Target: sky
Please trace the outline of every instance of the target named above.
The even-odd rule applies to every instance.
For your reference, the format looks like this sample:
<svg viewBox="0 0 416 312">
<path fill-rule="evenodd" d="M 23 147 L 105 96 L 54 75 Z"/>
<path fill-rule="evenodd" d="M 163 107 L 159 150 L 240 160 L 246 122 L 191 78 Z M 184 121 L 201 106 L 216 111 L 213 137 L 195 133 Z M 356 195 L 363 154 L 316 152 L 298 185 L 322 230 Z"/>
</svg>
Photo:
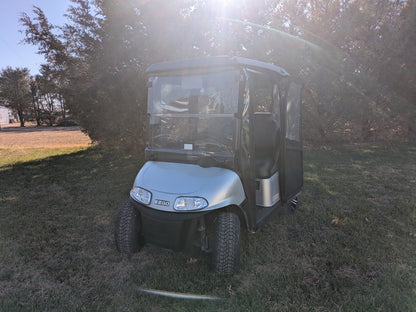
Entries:
<svg viewBox="0 0 416 312">
<path fill-rule="evenodd" d="M 26 67 L 30 70 L 31 75 L 39 74 L 40 64 L 45 63 L 43 56 L 37 54 L 37 47 L 20 42 L 24 39 L 24 34 L 18 31 L 23 30 L 23 26 L 18 22 L 23 12 L 27 13 L 30 17 L 34 16 L 32 11 L 34 5 L 40 7 L 44 12 L 50 23 L 57 25 L 63 25 L 67 19 L 63 16 L 70 4 L 70 0 L 1 0 L 0 11 L 0 70 L 4 69 L 8 66 L 21 68 Z"/>
</svg>

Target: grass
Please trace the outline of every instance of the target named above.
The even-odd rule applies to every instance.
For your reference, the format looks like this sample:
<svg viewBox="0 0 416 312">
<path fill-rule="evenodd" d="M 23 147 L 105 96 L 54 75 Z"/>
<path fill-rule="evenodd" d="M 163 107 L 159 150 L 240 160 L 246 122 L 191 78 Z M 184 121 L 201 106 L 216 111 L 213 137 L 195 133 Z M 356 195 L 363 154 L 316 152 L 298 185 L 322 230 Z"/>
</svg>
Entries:
<svg viewBox="0 0 416 312">
<path fill-rule="evenodd" d="M 62 147 L 58 148 L 54 147 L 49 148 L 41 147 L 23 147 L 15 146 L 1 147 L 0 145 L 0 170 L 10 169 L 10 166 L 20 163 L 31 161 L 45 159 L 43 158 L 54 156 L 68 154 L 79 151 L 88 149 L 86 147 L 82 147 L 78 146 L 74 147 Z"/>
<path fill-rule="evenodd" d="M 315 148 L 305 151 L 305 189 L 300 198 L 301 204 L 296 214 L 278 214 L 260 231 L 254 235 L 246 235 L 243 245 L 241 272 L 231 278 L 221 278 L 209 273 L 207 266 L 208 258 L 202 254 L 175 253 L 146 246 L 141 252 L 130 257 L 117 254 L 113 240 L 113 221 L 119 206 L 125 199 L 142 162 L 132 156 L 124 156 L 94 148 L 37 160 L 42 157 L 42 151 L 27 158 L 2 158 L 0 170 L 0 311 L 295 311 L 416 311 L 416 161 L 416 147 L 409 144 L 376 145 Z M 217 296 L 224 299 L 217 301 L 181 300 L 145 294 L 139 291 L 140 287 L 163 290 Z M 44 156 L 51 156 L 46 150 Z M 192 257 L 198 261 L 188 261 Z"/>
</svg>

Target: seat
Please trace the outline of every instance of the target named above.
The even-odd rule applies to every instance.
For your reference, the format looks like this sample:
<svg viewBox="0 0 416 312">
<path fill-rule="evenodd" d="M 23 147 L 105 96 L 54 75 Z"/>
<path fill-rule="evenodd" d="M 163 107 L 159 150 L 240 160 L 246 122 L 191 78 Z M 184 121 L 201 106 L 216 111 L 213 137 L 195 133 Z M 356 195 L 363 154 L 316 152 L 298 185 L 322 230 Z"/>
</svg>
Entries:
<svg viewBox="0 0 416 312">
<path fill-rule="evenodd" d="M 270 178 L 277 169 L 278 143 L 278 137 L 280 128 L 277 122 L 273 118 L 272 113 L 256 112 L 254 115 L 254 131 L 255 163 L 256 168 L 255 169 L 257 179 L 263 179 Z"/>
</svg>

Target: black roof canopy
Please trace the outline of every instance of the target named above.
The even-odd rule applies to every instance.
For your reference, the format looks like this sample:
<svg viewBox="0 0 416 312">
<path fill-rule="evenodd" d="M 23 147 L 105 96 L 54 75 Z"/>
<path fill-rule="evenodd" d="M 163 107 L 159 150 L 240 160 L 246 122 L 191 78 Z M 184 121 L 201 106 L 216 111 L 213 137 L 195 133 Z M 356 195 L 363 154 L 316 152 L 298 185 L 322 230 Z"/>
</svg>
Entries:
<svg viewBox="0 0 416 312">
<path fill-rule="evenodd" d="M 150 65 L 146 71 L 149 74 L 172 72 L 176 71 L 198 69 L 210 68 L 217 67 L 241 67 L 241 66 L 259 70 L 264 70 L 276 73 L 281 76 L 285 77 L 289 76 L 286 70 L 278 66 L 271 64 L 255 60 L 239 57 L 234 57 L 223 56 L 219 57 L 208 57 L 179 60 L 157 63 Z"/>
</svg>

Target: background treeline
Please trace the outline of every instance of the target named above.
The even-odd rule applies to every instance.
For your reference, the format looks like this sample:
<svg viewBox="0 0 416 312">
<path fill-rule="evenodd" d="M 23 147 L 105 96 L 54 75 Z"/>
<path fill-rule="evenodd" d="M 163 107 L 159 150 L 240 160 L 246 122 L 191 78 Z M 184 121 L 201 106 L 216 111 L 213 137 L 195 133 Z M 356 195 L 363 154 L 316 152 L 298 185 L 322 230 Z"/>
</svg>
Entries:
<svg viewBox="0 0 416 312">
<path fill-rule="evenodd" d="M 74 125 L 75 121 L 71 118 L 67 118 L 67 109 L 63 95 L 60 91 L 59 86 L 55 78 L 48 65 L 42 65 L 41 74 L 35 76 L 31 76 L 27 68 L 18 68 L 14 69 L 10 67 L 3 69 L 0 75 L 0 103 L 11 109 L 23 128 L 27 120 L 36 121 L 37 126 L 45 125 L 52 126 L 56 124 L 65 126 L 68 125 Z"/>
<path fill-rule="evenodd" d="M 143 142 L 147 90 L 145 70 L 149 64 L 167 60 L 208 55 L 239 55 L 280 65 L 304 82 L 303 103 L 304 139 L 313 142 L 353 142 L 385 139 L 414 140 L 416 133 L 416 0 L 258 0 L 244 1 L 196 0 L 73 0 L 68 10 L 66 23 L 58 26 L 49 23 L 41 8 L 35 7 L 32 13 L 23 15 L 21 21 L 26 42 L 37 46 L 46 61 L 38 78 L 27 78 L 32 97 L 30 108 L 36 116 L 36 96 L 42 96 L 42 105 L 48 104 L 47 96 L 54 96 L 52 103 L 61 103 L 61 112 L 69 112 L 93 139 L 104 144 L 123 146 L 140 146 Z M 2 76 L 13 69 L 3 70 Z"/>
</svg>

